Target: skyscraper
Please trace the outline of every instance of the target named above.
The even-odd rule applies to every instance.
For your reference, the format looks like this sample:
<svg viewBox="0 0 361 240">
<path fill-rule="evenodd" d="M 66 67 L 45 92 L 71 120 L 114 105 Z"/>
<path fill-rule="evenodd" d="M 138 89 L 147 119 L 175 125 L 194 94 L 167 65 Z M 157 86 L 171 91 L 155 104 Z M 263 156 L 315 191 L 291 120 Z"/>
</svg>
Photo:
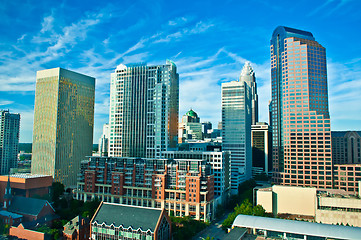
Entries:
<svg viewBox="0 0 361 240">
<path fill-rule="evenodd" d="M 108 156 L 109 142 L 109 137 L 110 133 L 109 128 L 109 124 L 104 124 L 103 127 L 103 132 L 99 140 L 98 151 L 100 156 Z"/>
<path fill-rule="evenodd" d="M 200 119 L 197 114 L 196 112 L 191 109 L 187 112 L 187 113 L 183 115 L 181 123 L 179 123 L 178 128 L 178 136 L 179 138 L 178 143 L 183 143 L 187 141 L 188 140 L 202 140 L 203 138 L 202 127 L 202 123 L 200 123 Z"/>
<path fill-rule="evenodd" d="M 20 114 L 13 114 L 8 111 L 10 110 L 0 110 L 0 175 L 8 174 L 11 168 L 17 168 L 17 156 L 19 148 L 19 142 L 20 120 Z"/>
<path fill-rule="evenodd" d="M 63 183 L 66 186 L 76 185 L 77 174 L 80 167 L 80 162 L 92 154 L 94 114 L 95 78 L 60 68 L 37 71 L 35 101 L 32 158 L 31 172 L 35 174 L 40 174 L 53 175 L 54 181 Z"/>
<path fill-rule="evenodd" d="M 176 66 L 172 61 L 167 61 L 165 65 L 148 66 L 145 64 L 137 64 L 119 65 L 111 76 L 110 105 L 110 131 L 109 156 L 120 157 L 160 157 L 160 153 L 170 148 L 175 148 L 177 143 L 179 96 L 179 76 L 177 72 Z"/>
<path fill-rule="evenodd" d="M 252 125 L 255 125 L 258 121 L 258 101 L 257 86 L 256 82 L 255 73 L 253 70 L 253 69 L 250 64 L 250 62 L 246 62 L 242 70 L 240 77 L 240 82 L 245 81 L 250 88 L 251 94 L 252 114 Z"/>
<path fill-rule="evenodd" d="M 271 68 L 272 90 L 272 120 L 273 140 L 274 180 L 282 185 L 313 186 L 323 188 L 332 188 L 332 180 L 331 141 L 330 121 L 328 101 L 326 62 L 325 48 L 316 41 L 311 32 L 280 26 L 274 30 L 271 41 Z"/>
<path fill-rule="evenodd" d="M 232 193 L 238 193 L 238 188 L 239 184 L 248 179 L 251 178 L 252 172 L 252 160 L 251 137 L 251 122 L 252 118 L 251 111 L 252 113 L 251 104 L 251 90 L 246 81 L 233 81 L 226 83 L 222 83 L 222 150 L 230 153 L 230 185 Z"/>
</svg>

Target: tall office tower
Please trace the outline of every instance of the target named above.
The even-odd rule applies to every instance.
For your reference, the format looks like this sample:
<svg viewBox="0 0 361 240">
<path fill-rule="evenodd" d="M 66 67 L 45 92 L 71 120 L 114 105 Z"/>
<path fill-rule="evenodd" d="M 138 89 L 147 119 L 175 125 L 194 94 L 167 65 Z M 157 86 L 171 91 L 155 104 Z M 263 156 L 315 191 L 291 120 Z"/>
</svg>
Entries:
<svg viewBox="0 0 361 240">
<path fill-rule="evenodd" d="M 19 148 L 19 143 L 20 121 L 20 114 L 13 114 L 8 111 L 10 110 L 0 110 L 0 175 L 8 174 L 11 168 L 17 168 L 17 156 Z"/>
<path fill-rule="evenodd" d="M 240 77 L 240 82 L 245 81 L 250 88 L 251 90 L 251 95 L 252 101 L 251 99 L 252 105 L 252 125 L 255 125 L 258 121 L 258 101 L 257 86 L 256 81 L 255 74 L 250 64 L 250 62 L 246 62 L 242 70 Z"/>
<path fill-rule="evenodd" d="M 178 138 L 178 143 L 183 143 L 187 141 L 188 140 L 202 140 L 203 135 L 202 130 L 202 123 L 200 123 L 200 119 L 197 114 L 196 112 L 191 109 L 187 112 L 187 113 L 183 115 L 181 123 L 179 123 L 178 128 L 178 134 L 179 140 Z"/>
<path fill-rule="evenodd" d="M 251 102 L 251 90 L 246 81 L 233 81 L 226 83 L 222 83 L 222 150 L 230 153 L 230 185 L 232 193 L 238 193 L 238 187 L 240 183 L 251 178 L 252 172 L 252 159 L 251 136 L 251 122 L 252 118 L 251 111 L 252 113 Z"/>
<path fill-rule="evenodd" d="M 98 151 L 100 156 L 108 156 L 109 142 L 109 137 L 110 133 L 109 128 L 109 124 L 104 124 L 103 127 L 103 132 L 99 140 Z"/>
<path fill-rule="evenodd" d="M 111 76 L 110 105 L 110 133 L 109 156 L 118 157 L 160 157 L 160 153 L 170 148 L 175 148 L 177 144 L 179 95 L 179 76 L 177 72 L 176 65 L 172 62 L 167 60 L 165 65 L 148 66 L 145 64 L 137 64 L 119 65 Z"/>
<path fill-rule="evenodd" d="M 271 131 L 270 127 L 267 123 L 263 122 L 257 122 L 256 125 L 252 125 L 252 133 L 251 131 L 252 139 L 252 175 L 255 176 L 264 173 L 268 175 L 272 170 L 272 157 L 271 153 L 272 149 L 271 148 L 272 144 L 271 139 Z"/>
<path fill-rule="evenodd" d="M 332 188 L 332 180 L 331 142 L 330 119 L 328 105 L 327 81 L 325 48 L 317 42 L 310 32 L 280 26 L 275 29 L 271 41 L 271 68 L 272 90 L 272 119 L 273 141 L 274 178 L 276 182 L 284 185 L 307 186 L 313 186 L 321 188 Z"/>
<path fill-rule="evenodd" d="M 92 156 L 94 113 L 95 78 L 60 68 L 37 71 L 35 100 L 32 157 L 31 173 L 36 174 L 52 175 L 55 182 L 60 182 L 67 186 L 75 186 L 80 163 L 87 156 Z"/>
</svg>

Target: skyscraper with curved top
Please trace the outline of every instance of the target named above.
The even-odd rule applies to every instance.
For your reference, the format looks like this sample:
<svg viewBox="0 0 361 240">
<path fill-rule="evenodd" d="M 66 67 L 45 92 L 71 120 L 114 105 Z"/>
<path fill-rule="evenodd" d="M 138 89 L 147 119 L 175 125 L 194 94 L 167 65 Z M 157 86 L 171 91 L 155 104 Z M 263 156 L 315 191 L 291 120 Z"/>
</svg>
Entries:
<svg viewBox="0 0 361 240">
<path fill-rule="evenodd" d="M 240 82 L 241 82 L 245 81 L 250 88 L 251 93 L 252 115 L 252 125 L 255 125 L 258 121 L 258 101 L 257 86 L 256 82 L 255 73 L 249 62 L 246 62 L 241 72 L 240 77 Z"/>
<path fill-rule="evenodd" d="M 273 169 L 275 182 L 285 185 L 304 186 L 313 186 L 321 188 L 332 188 L 332 180 L 331 142 L 330 119 L 328 101 L 326 59 L 325 48 L 315 40 L 314 36 L 309 32 L 282 26 L 278 26 L 274 31 L 271 40 L 271 63 L 272 97 L 271 119 L 273 132 Z"/>
</svg>

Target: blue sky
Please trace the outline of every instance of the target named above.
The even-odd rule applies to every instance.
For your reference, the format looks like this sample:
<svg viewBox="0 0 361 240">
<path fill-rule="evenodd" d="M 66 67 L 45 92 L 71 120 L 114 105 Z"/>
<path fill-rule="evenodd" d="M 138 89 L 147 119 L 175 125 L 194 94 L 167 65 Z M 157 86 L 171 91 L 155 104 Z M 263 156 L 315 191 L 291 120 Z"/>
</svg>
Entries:
<svg viewBox="0 0 361 240">
<path fill-rule="evenodd" d="M 98 141 L 104 123 L 108 122 L 110 73 L 121 63 L 145 62 L 152 64 L 162 64 L 169 58 L 176 63 L 180 77 L 180 117 L 191 107 L 198 113 L 202 121 L 211 121 L 216 126 L 221 117 L 221 83 L 237 79 L 245 61 L 250 61 L 256 73 L 260 106 L 260 121 L 268 121 L 267 105 L 270 98 L 270 85 L 269 42 L 273 31 L 277 26 L 282 25 L 309 31 L 313 33 L 317 41 L 326 47 L 329 95 L 332 130 L 360 130 L 361 116 L 361 43 L 361 1 L 354 0 L 302 1 L 228 1 L 81 1 L 73 0 L 58 1 L 2 0 L 0 6 L 0 108 L 21 113 L 21 127 L 20 142 L 32 142 L 33 115 L 36 71 L 56 67 L 61 67 L 95 77 L 96 81 L 96 93 L 94 142 Z"/>
</svg>

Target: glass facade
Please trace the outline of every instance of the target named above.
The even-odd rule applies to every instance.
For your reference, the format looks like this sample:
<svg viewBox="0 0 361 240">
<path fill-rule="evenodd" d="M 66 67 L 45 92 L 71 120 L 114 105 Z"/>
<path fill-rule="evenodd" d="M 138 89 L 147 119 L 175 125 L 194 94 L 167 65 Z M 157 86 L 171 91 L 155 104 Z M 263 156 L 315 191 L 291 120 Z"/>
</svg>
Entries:
<svg viewBox="0 0 361 240">
<path fill-rule="evenodd" d="M 274 31 L 271 41 L 271 67 L 272 89 L 272 118 L 273 140 L 274 180 L 280 184 L 300 186 L 313 186 L 323 188 L 332 188 L 332 180 L 331 143 L 330 119 L 328 105 L 326 61 L 325 48 L 316 41 L 311 33 L 286 27 L 279 27 Z"/>
<path fill-rule="evenodd" d="M 34 118 L 33 145 L 32 167 L 31 171 L 35 174 L 53 175 L 54 181 L 63 183 L 65 186 L 76 185 L 77 174 L 80 167 L 80 162 L 92 153 L 94 114 L 95 79 L 84 75 L 60 68 L 37 71 Z"/>
<path fill-rule="evenodd" d="M 222 84 L 222 150 L 230 152 L 230 188 L 233 193 L 238 193 L 238 185 L 242 182 L 250 178 L 252 174 L 252 161 L 251 138 L 251 124 L 252 116 L 250 87 L 248 86 L 246 82 L 235 81 Z"/>
<path fill-rule="evenodd" d="M 110 131 L 109 156 L 124 157 L 159 157 L 161 152 L 171 148 L 175 148 L 177 143 L 178 119 L 179 97 L 179 76 L 177 72 L 175 64 L 171 61 L 167 61 L 166 65 L 148 66 L 144 64 L 124 65 L 119 65 L 111 77 L 110 106 Z"/>
<path fill-rule="evenodd" d="M 6 110 L 0 110 L 0 174 L 2 175 L 9 174 L 10 168 L 17 168 L 17 157 L 19 146 L 20 119 L 20 114 L 13 114 Z"/>
</svg>

